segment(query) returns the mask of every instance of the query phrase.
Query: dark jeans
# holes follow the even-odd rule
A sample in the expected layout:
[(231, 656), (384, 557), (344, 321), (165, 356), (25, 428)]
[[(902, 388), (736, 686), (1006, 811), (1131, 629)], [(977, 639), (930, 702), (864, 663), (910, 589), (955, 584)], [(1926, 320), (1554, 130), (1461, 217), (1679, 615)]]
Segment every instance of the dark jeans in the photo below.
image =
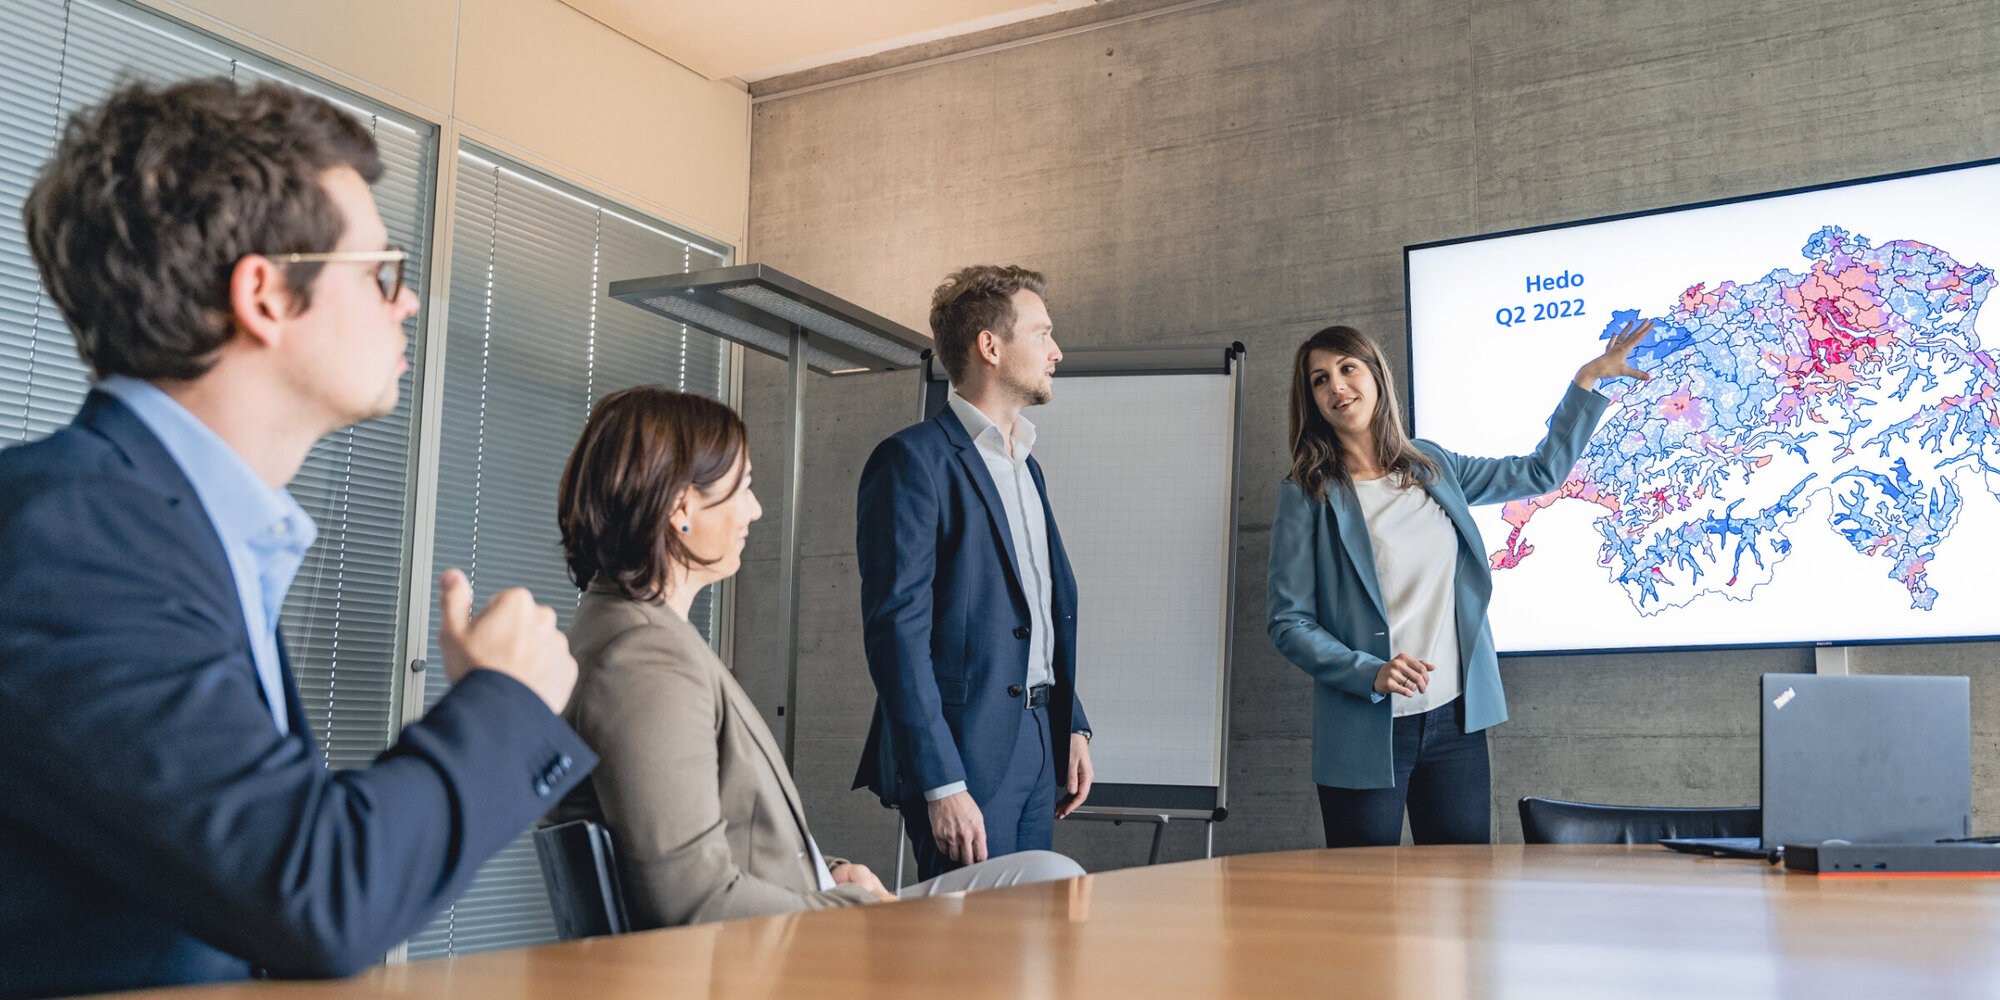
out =
[(1426, 713), (1399, 717), (1393, 721), (1393, 751), (1394, 787), (1356, 790), (1319, 785), (1318, 793), (1328, 847), (1389, 846), (1400, 844), (1403, 814), (1406, 807), (1415, 844), (1490, 844), (1490, 768), (1485, 731), (1468, 734), (1462, 728), (1462, 697)]
[[(1049, 718), (1047, 708), (1024, 709), (1009, 769), (988, 801), (978, 803), (983, 815), (988, 858), (1030, 850), (1052, 849), (1057, 783), (1051, 750)], [(901, 807), (916, 863), (918, 880), (927, 880), (964, 866), (943, 853), (929, 826), (928, 804), (918, 799)]]

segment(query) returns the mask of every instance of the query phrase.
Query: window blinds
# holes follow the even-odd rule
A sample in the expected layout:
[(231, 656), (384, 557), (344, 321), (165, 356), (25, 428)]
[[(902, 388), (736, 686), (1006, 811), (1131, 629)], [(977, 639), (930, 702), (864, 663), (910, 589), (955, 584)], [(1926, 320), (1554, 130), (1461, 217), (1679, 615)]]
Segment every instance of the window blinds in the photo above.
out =
[[(671, 325), (603, 296), (609, 281), (722, 266), (728, 253), (492, 155), (469, 148), (460, 154), (448, 320), (434, 566), (467, 569), (482, 600), (503, 586), (526, 585), (567, 624), (576, 602), (557, 548), (553, 503), (558, 475), (591, 404), (612, 390), (646, 381), (722, 398), (727, 388), (727, 347), (711, 336)], [(0, 0), (0, 239), (0, 447), (44, 436), (70, 422), (90, 383), (60, 313), (42, 292), (22, 231), (20, 208), (70, 113), (99, 102), (124, 80), (170, 81), (200, 76), (269, 77), (326, 96), (371, 125), (386, 168), (373, 193), (392, 240), (414, 252), (405, 279), (424, 301), (439, 130), (120, 0)], [(397, 726), (398, 631), (408, 578), (414, 427), (426, 316), (408, 322), (411, 368), (394, 414), (329, 436), (315, 447), (289, 489), (318, 524), (319, 536), (290, 593), (280, 618), (309, 721), (335, 767), (363, 766), (386, 746)], [(553, 940), (553, 927), (530, 840), (524, 836), (488, 864), (470, 891), (410, 944), (412, 958)], [(711, 592), (695, 602), (691, 619), (714, 642), (716, 602)], [(446, 687), (442, 668), (426, 673), (426, 705)], [(427, 637), (430, 663), (442, 664), (433, 637)], [(429, 580), (417, 595), (435, 601)]]
[[(524, 585), (567, 626), (578, 600), (561, 555), (555, 503), (561, 473), (591, 406), (605, 394), (634, 384), (655, 383), (720, 399), (725, 395), (727, 346), (712, 336), (667, 323), (605, 295), (609, 281), (722, 266), (727, 254), (485, 151), (467, 145), (457, 157), (433, 566), (466, 570), (480, 604), (501, 588)], [(488, 862), (468, 892), (409, 944), (412, 959), (555, 940), (553, 923), (531, 840), (525, 835)], [(714, 588), (697, 599), (690, 619), (714, 642)], [(448, 687), (441, 669), (427, 672), (427, 705)], [(430, 662), (443, 663), (432, 636)]]
[[(115, 0), (0, 0), (0, 167), (0, 447), (42, 437), (70, 422), (90, 382), (61, 314), (42, 291), (22, 231), (20, 207), (70, 114), (99, 102), (125, 80), (166, 82), (205, 76), (276, 79), (329, 98), (371, 126), (386, 169), (373, 194), (393, 240), (414, 251), (406, 278), (422, 297), (437, 135), (435, 126), (397, 115), (316, 80), (266, 62), (200, 32)], [(363, 766), (383, 750), (399, 719), (392, 703), (405, 559), (413, 380), (406, 375), (398, 408), (392, 416), (329, 436), (314, 447), (289, 490), (319, 526), (319, 536), (282, 609), (281, 622), (308, 718), (333, 767)], [(412, 363), (422, 356), (422, 313), (407, 323)]]

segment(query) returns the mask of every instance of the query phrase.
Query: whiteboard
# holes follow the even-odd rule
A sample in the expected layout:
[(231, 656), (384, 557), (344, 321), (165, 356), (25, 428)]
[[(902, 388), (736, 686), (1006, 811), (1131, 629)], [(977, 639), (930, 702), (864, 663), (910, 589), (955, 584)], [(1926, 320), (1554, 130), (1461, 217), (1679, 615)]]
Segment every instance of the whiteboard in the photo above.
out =
[[(1090, 806), (1206, 812), (1223, 807), (1235, 573), (1237, 476), (1240, 433), (1240, 347), (1072, 349), (1058, 368), (1053, 401), (1024, 411), (1037, 430), (1032, 456), (1042, 466), (1052, 511), (1078, 584), (1077, 689), (1093, 729), (1092, 757), (1097, 773)], [(933, 414), (944, 402), (945, 383), (931, 376), (926, 411)]]

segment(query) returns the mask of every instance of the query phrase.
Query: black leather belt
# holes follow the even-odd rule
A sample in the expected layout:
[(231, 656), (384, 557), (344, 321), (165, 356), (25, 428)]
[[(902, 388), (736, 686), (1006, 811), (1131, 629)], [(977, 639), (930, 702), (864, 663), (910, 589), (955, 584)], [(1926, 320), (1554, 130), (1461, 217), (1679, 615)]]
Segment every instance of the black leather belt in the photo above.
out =
[[(1027, 700), (1024, 706), (1024, 710), (1031, 710), (1037, 708), (1045, 708), (1049, 705), (1050, 695), (1052, 688), (1052, 684), (1041, 684), (1027, 690)], [(1010, 685), (1007, 690), (1007, 694), (1011, 697), (1021, 697), (1023, 693), (1022, 685)]]

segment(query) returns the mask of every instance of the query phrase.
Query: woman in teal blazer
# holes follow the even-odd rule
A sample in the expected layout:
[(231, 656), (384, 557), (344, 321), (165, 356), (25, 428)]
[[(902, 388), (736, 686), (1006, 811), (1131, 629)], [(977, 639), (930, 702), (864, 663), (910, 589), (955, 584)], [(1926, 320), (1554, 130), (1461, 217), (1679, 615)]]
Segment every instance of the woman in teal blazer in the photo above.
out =
[(1562, 484), (1609, 403), (1593, 389), (1599, 378), (1649, 377), (1627, 365), (1629, 353), (1651, 328), (1650, 322), (1628, 325), (1579, 371), (1549, 421), (1549, 432), (1530, 455), (1497, 459), (1466, 456), (1408, 437), (1380, 349), (1359, 332), (1343, 325), (1320, 330), (1299, 347), (1290, 392), (1291, 471), (1278, 493), (1267, 582), (1268, 634), (1282, 654), (1314, 679), (1314, 773), (1329, 847), (1397, 844), (1406, 807), (1416, 843), (1489, 843), (1490, 775), (1484, 730), (1508, 718), (1486, 612), (1492, 589), (1485, 548), (1468, 507), (1540, 495)]

